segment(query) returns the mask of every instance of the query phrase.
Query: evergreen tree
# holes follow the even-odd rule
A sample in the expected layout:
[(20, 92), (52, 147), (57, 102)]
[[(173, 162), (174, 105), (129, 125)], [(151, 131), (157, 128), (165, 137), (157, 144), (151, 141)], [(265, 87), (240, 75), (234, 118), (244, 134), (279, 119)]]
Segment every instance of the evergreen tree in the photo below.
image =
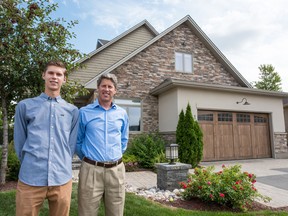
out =
[(179, 160), (182, 161), (183, 161), (183, 154), (185, 147), (184, 149), (183, 142), (183, 137), (185, 133), (185, 115), (183, 109), (182, 109), (179, 115), (179, 117), (176, 132), (176, 142), (178, 145), (178, 152)]
[(176, 141), (179, 146), (179, 158), (180, 162), (184, 163), (191, 164), (193, 168), (197, 166), (202, 159), (203, 153), (203, 134), (201, 129), (197, 121), (195, 121), (192, 115), (191, 107), (189, 103), (188, 104), (186, 108), (185, 116), (183, 110), (180, 112), (176, 132)]
[(254, 88), (255, 86), (258, 90), (259, 89), (274, 91), (281, 91), (281, 79), (280, 75), (276, 72), (274, 67), (270, 64), (266, 65), (260, 65), (260, 67), (258, 67), (260, 71), (260, 80), (256, 82), (254, 82)]

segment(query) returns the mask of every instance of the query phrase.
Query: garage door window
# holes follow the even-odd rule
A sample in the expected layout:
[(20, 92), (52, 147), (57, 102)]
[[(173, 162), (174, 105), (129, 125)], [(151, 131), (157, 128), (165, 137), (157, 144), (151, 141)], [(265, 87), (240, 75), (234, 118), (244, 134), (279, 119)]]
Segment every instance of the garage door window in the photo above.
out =
[(198, 114), (197, 118), (199, 122), (200, 121), (213, 121), (213, 113), (207, 113), (209, 114), (205, 113), (207, 114)]
[(267, 123), (268, 122), (266, 117), (260, 116), (258, 116), (254, 115), (254, 122), (257, 123)]
[(245, 122), (250, 123), (250, 114), (239, 114), (238, 112), (237, 117), (237, 122)]
[(227, 122), (232, 122), (233, 117), (232, 119), (232, 113), (218, 113), (218, 121)]

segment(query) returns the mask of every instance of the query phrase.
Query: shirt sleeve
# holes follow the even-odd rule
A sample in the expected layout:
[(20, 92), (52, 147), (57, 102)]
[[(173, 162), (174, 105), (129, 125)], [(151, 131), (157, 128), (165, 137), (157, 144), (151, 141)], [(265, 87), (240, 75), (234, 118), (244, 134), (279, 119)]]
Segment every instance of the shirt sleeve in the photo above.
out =
[(15, 151), (20, 162), (22, 162), (22, 150), (27, 138), (27, 122), (25, 116), (26, 111), (25, 104), (21, 103), (19, 103), (16, 107), (15, 113), (14, 130), (14, 145)]
[(76, 149), (76, 153), (81, 160), (82, 160), (85, 155), (83, 154), (82, 150), (82, 146), (84, 141), (85, 133), (85, 126), (83, 125), (82, 114), (81, 109), (79, 112), (79, 127), (77, 137)]
[(129, 121), (128, 116), (125, 110), (124, 119), (124, 123), (121, 130), (122, 130), (121, 133), (121, 142), (122, 150), (122, 154), (126, 151), (128, 142), (129, 134)]
[(78, 108), (75, 108), (73, 111), (72, 116), (73, 114), (72, 123), (70, 135), (69, 142), (71, 153), (72, 157), (74, 155), (76, 146), (77, 136), (78, 129), (79, 123), (79, 112)]

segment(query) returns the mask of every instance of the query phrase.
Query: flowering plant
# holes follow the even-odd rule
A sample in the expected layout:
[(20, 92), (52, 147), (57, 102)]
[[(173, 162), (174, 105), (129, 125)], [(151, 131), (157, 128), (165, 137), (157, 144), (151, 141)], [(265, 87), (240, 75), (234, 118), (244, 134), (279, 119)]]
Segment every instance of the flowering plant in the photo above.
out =
[(185, 199), (190, 199), (193, 197), (197, 197), (205, 201), (210, 201), (219, 203), (219, 204), (238, 209), (245, 211), (251, 206), (252, 202), (256, 199), (261, 199), (265, 202), (269, 202), (271, 198), (261, 195), (257, 190), (254, 185), (256, 181), (256, 177), (254, 174), (246, 172), (241, 172), (241, 165), (236, 165), (229, 167), (222, 165), (222, 170), (214, 173), (214, 166), (204, 167), (194, 169), (194, 173), (189, 175), (187, 182), (180, 182), (180, 187), (185, 189), (181, 196)]

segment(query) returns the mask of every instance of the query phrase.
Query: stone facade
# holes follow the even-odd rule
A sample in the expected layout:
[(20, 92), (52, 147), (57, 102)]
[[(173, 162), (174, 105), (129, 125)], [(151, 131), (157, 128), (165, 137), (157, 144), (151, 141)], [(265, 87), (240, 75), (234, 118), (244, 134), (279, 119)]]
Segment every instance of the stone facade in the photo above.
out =
[(189, 168), (193, 167), (189, 164), (177, 163), (173, 164), (163, 163), (159, 163), (155, 165), (157, 169), (157, 187), (161, 189), (162, 190), (168, 190), (172, 191), (176, 188), (179, 189), (180, 187), (179, 183), (182, 182), (186, 182), (187, 180)]
[(287, 133), (283, 133), (285, 132), (281, 133), (274, 133), (274, 144), (275, 158), (288, 158), (288, 152), (287, 137)]
[[(195, 81), (202, 83), (216, 84), (232, 86), (240, 86), (236, 80), (232, 76), (216, 59), (185, 23), (176, 28), (120, 66), (112, 72), (117, 76), (119, 84), (118, 91), (116, 95), (117, 98), (129, 99), (133, 98), (137, 99), (141, 99), (142, 105), (142, 131), (145, 132), (158, 130), (158, 98), (151, 95), (150, 96), (149, 91), (157, 86), (167, 78)], [(181, 73), (175, 71), (175, 52), (193, 53), (193, 73)], [(183, 41), (185, 41), (185, 45), (183, 45)]]

